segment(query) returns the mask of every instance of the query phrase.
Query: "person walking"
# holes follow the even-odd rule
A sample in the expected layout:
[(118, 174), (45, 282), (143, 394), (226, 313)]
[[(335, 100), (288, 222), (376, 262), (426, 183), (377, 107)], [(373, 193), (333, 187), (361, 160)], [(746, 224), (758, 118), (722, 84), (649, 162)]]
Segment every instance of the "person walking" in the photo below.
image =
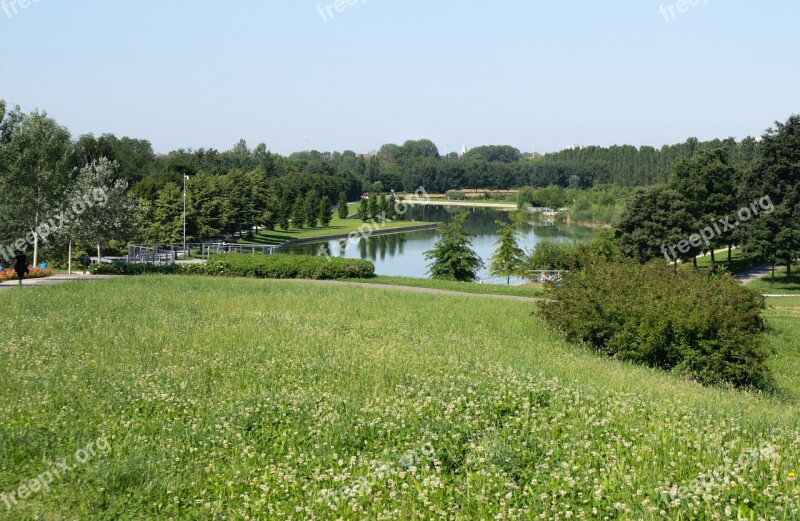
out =
[(27, 258), (24, 252), (18, 250), (15, 254), (15, 260), (14, 269), (17, 274), (20, 286), (22, 286), (22, 282), (24, 275), (29, 274), (29, 270), (28, 265)]

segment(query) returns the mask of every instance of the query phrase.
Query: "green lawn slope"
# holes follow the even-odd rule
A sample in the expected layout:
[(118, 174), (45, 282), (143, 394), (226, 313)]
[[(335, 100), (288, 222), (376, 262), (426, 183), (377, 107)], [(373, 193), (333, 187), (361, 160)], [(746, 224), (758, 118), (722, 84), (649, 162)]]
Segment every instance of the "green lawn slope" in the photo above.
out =
[[(307, 283), (186, 277), (143, 277), (0, 291), (0, 361), (0, 493), (17, 494), (9, 508), (0, 500), (0, 519), (487, 519), (576, 518), (625, 519), (798, 518), (800, 441), (798, 398), (800, 312), (796, 301), (770, 302), (769, 318), (775, 349), (776, 392), (768, 395), (702, 387), (656, 371), (607, 360), (560, 341), (543, 328), (530, 303)], [(20, 487), (63, 460), (71, 469), (20, 500)], [(81, 452), (99, 439), (107, 440), (109, 451)]]

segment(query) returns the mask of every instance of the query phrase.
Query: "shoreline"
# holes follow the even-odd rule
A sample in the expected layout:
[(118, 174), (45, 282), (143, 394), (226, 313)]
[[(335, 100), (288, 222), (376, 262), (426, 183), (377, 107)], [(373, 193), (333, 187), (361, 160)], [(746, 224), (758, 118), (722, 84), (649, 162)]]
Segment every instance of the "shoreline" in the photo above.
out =
[(494, 208), (506, 211), (517, 210), (517, 205), (513, 203), (495, 203), (485, 202), (453, 201), (441, 201), (431, 200), (429, 201), (416, 201), (412, 203), (414, 206), (456, 206), (471, 207)]
[[(353, 235), (360, 237), (368, 237), (374, 235), (387, 235), (392, 234), (435, 229), (439, 227), (442, 223), (429, 223), (426, 224), (395, 228), (385, 229), (377, 229), (362, 233), (357, 230), (344, 234), (338, 234), (321, 236), (298, 239), (292, 239), (275, 246), (275, 252), (279, 252), (288, 247), (312, 243), (341, 239), (348, 239)], [(371, 226), (371, 223), (362, 223), (367, 226)]]

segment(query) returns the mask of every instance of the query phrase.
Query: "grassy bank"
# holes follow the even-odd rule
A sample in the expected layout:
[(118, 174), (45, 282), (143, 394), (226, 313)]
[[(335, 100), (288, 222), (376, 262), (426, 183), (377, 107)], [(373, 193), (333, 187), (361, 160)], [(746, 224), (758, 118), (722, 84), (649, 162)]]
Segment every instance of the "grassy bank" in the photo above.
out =
[[(64, 457), (72, 470), (8, 510), (0, 502), (1, 519), (345, 519), (476, 518), (529, 519), (543, 512), (549, 518), (693, 519), (754, 514), (754, 518), (792, 519), (798, 517), (800, 459), (798, 309), (772, 309), (767, 312), (774, 336), (777, 395), (770, 396), (706, 388), (654, 371), (600, 358), (558, 340), (542, 328), (532, 304), (291, 282), (160, 277), (140, 277), (0, 293), (0, 326), (10, 333), (0, 340), (0, 411), (0, 492), (11, 493)], [(79, 464), (75, 452), (103, 435), (111, 448)], [(691, 484), (702, 472), (718, 471), (706, 494)]]
[(776, 270), (774, 283), (771, 274), (763, 278), (751, 283), (748, 287), (765, 294), (782, 294), (796, 295), (800, 296), (800, 273), (798, 273), (799, 267), (793, 267), (793, 276), (791, 280), (787, 277), (787, 271), (785, 267)]
[[(731, 253), (731, 263), (728, 267), (728, 256), (727, 250), (723, 252), (719, 252), (715, 254), (715, 260), (718, 265), (727, 266), (731, 274), (737, 274), (747, 270), (762, 265), (763, 261), (751, 258), (743, 258), (741, 248), (734, 248)], [(699, 268), (710, 268), (712, 265), (710, 253), (697, 258), (697, 264)], [(684, 263), (684, 266), (689, 267), (693, 265), (691, 261)]]
[[(283, 230), (279, 228), (275, 230), (262, 230), (250, 238), (244, 237), (238, 242), (244, 244), (253, 244), (276, 245), (292, 240), (317, 238), (322, 237), (344, 235), (364, 230), (365, 223), (358, 219), (340, 219), (338, 215), (334, 215), (328, 227), (315, 227), (300, 229)], [(397, 221), (388, 223), (366, 224), (370, 230), (394, 230), (435, 223), (406, 221)], [(350, 204), (349, 209), (351, 216), (358, 213), (358, 204)]]

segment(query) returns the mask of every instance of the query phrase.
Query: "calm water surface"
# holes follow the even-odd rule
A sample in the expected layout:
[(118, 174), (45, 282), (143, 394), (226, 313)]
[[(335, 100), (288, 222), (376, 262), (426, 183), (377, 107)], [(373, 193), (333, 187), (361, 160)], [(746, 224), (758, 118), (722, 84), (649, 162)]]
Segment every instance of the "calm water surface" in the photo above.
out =
[[(421, 230), (360, 238), (352, 242), (345, 239), (304, 244), (287, 249), (286, 253), (313, 255), (322, 255), (327, 251), (331, 256), (368, 260), (375, 263), (377, 275), (416, 277), (421, 278), (428, 277), (428, 262), (424, 257), (424, 252), (433, 248), (441, 236), (437, 230)], [(512, 220), (512, 215), (508, 212), (490, 208), (476, 207), (420, 206), (410, 208), (406, 215), (407, 219), (419, 222), (449, 222), (455, 214), (467, 211), (470, 215), (467, 226), (468, 231), (473, 234), (473, 247), (487, 265), (491, 256), (497, 248), (497, 242), (499, 238), (497, 221), (514, 222), (519, 234), (520, 246), (525, 250), (532, 249), (537, 242), (545, 238), (558, 241), (583, 241), (592, 238), (593, 230), (580, 227), (560, 225), (550, 227)], [(491, 279), (485, 268), (478, 276), (482, 279)]]

